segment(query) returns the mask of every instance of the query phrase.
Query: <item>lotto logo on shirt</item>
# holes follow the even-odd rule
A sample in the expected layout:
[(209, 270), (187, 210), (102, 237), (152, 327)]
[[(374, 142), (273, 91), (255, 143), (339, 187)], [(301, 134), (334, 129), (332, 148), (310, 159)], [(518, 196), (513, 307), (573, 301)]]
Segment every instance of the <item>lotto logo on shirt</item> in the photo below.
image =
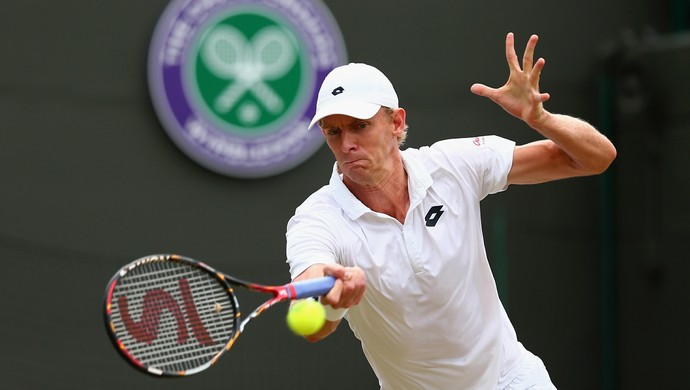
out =
[(318, 0), (180, 0), (171, 2), (156, 27), (149, 54), (149, 81), (152, 99), (158, 115), (166, 131), (181, 150), (201, 165), (216, 172), (237, 177), (264, 177), (280, 173), (297, 165), (313, 154), (323, 143), (323, 138), (318, 130), (307, 130), (314, 108), (319, 86), (330, 70), (346, 62), (345, 48), (338, 27), (326, 7)]
[(427, 227), (432, 227), (436, 226), (436, 225), (443, 214), (445, 212), (441, 209), (443, 209), (443, 205), (437, 205), (439, 206), (435, 206), (431, 207), (425, 217), (425, 223)]

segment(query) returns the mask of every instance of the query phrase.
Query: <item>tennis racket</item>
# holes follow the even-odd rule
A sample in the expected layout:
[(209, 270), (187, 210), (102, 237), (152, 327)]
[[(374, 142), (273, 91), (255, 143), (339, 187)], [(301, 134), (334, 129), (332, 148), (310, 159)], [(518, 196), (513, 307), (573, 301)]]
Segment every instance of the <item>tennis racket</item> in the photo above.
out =
[[(248, 322), (278, 302), (324, 295), (333, 287), (335, 279), (329, 276), (322, 278), (287, 284), (282, 286), (266, 286), (240, 280), (220, 272), (205, 264), (183, 256), (168, 254), (145, 256), (121, 268), (111, 279), (106, 289), (104, 306), (106, 329), (114, 345), (123, 357), (136, 368), (153, 375), (178, 377), (195, 374), (212, 366), (235, 342)], [(232, 285), (270, 294), (274, 296), (259, 306), (245, 318), (241, 317), (238, 301), (233, 291)]]

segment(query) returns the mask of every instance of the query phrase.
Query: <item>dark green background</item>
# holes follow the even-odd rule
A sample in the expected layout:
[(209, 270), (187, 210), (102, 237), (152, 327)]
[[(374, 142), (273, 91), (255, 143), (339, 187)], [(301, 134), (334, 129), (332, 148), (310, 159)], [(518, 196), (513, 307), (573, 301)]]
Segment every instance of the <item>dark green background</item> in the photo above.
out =
[[(47, 1), (11, 0), (0, 3), (0, 309), (0, 388), (34, 389), (177, 389), (186, 388), (375, 389), (378, 385), (356, 341), (345, 326), (325, 342), (312, 345), (290, 334), (284, 324), (284, 307), (274, 308), (249, 326), (230, 354), (205, 373), (181, 380), (154, 379), (134, 371), (115, 353), (104, 331), (101, 308), (104, 287), (114, 271), (128, 261), (150, 253), (175, 252), (201, 259), (238, 277), (264, 283), (284, 283), (289, 276), (284, 253), (284, 230), (288, 219), (304, 198), (328, 181), (333, 158), (325, 147), (303, 164), (285, 174), (261, 180), (239, 180), (212, 173), (187, 158), (169, 139), (152, 110), (146, 79), (147, 51), (153, 29), (167, 2), (160, 0)], [(443, 138), (498, 134), (525, 143), (538, 135), (488, 101), (470, 94), (469, 86), (476, 81), (499, 87), (507, 78), (503, 44), (506, 32), (515, 31), (520, 52), (532, 32), (542, 36), (536, 54), (547, 58), (541, 89), (552, 94), (547, 109), (585, 118), (613, 136), (620, 156), (606, 177), (583, 178), (530, 187), (514, 187), (483, 202), (486, 238), (502, 297), (522, 342), (544, 360), (558, 389), (614, 389), (687, 388), (688, 306), (687, 214), (690, 122), (688, 88), (688, 1), (483, 2), (479, 1), (331, 1), (326, 2), (341, 27), (351, 61), (371, 63), (384, 71), (395, 84), (410, 125), (409, 146), (427, 145)]]

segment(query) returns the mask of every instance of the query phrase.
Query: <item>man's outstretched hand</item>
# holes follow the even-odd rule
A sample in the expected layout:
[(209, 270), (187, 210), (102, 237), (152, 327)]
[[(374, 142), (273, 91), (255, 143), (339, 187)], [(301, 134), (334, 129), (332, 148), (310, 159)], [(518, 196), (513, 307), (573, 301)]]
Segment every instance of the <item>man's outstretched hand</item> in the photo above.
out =
[(523, 63), (521, 68), (514, 46), (514, 33), (508, 33), (506, 40), (506, 56), (510, 72), (509, 78), (505, 85), (497, 89), (479, 83), (472, 85), (471, 91), (477, 95), (489, 98), (510, 114), (524, 121), (529, 125), (533, 127), (537, 125), (544, 115), (543, 103), (551, 97), (548, 93), (541, 93), (539, 89), (539, 82), (541, 73), (546, 61), (540, 57), (535, 64), (533, 60), (535, 48), (538, 40), (538, 35), (532, 35), (527, 44), (523, 57)]

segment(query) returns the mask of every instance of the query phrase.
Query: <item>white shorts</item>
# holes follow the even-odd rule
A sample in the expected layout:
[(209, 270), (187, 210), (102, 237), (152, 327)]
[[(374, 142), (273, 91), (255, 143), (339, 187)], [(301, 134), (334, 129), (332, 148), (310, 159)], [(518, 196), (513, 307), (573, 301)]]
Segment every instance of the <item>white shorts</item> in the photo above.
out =
[(511, 370), (505, 377), (501, 379), (497, 385), (497, 390), (557, 390), (551, 381), (545, 366), (541, 359), (524, 348), (523, 352), (516, 367)]

